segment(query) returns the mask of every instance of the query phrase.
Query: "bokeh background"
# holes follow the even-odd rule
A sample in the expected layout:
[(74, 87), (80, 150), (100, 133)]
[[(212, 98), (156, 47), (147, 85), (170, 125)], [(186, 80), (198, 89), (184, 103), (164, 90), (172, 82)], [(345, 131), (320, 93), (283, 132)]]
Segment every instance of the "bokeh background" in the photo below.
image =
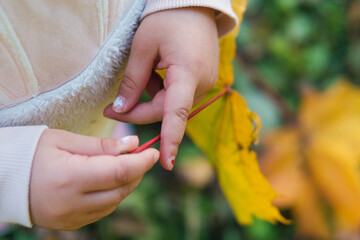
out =
[[(261, 144), (262, 136), (278, 127), (294, 123), (300, 104), (302, 92), (312, 87), (321, 91), (328, 88), (340, 79), (346, 79), (356, 85), (360, 83), (360, 1), (349, 0), (250, 0), (237, 40), (237, 55), (234, 62), (235, 80), (234, 86), (246, 99), (250, 109), (258, 113), (262, 119), (263, 127), (261, 131), (260, 144), (255, 147), (261, 161), (264, 149)], [(200, 150), (186, 137), (180, 148), (174, 172), (166, 172), (158, 164), (146, 175), (138, 189), (120, 205), (116, 212), (97, 223), (92, 224), (74, 232), (58, 232), (35, 228), (31, 230), (11, 225), (1, 225), (0, 239), (32, 240), (37, 239), (55, 240), (70, 239), (107, 239), (136, 240), (140, 239), (159, 240), (164, 239), (183, 240), (202, 239), (206, 240), (267, 239), (340, 239), (341, 235), (333, 233), (329, 235), (305, 234), (298, 230), (298, 223), (290, 209), (282, 209), (283, 216), (293, 220), (292, 225), (272, 224), (256, 219), (252, 226), (240, 226), (236, 221), (219, 187), (215, 173)], [(143, 142), (157, 135), (160, 129), (159, 123), (145, 126), (130, 126), (129, 130), (137, 133)], [(353, 234), (342, 239), (358, 239), (359, 235)]]

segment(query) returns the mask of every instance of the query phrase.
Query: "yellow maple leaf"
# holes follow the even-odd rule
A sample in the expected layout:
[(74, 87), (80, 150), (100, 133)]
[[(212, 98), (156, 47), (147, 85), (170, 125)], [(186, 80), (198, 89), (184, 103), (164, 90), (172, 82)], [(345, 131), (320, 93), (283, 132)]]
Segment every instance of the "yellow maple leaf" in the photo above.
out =
[[(340, 81), (322, 94), (311, 90), (304, 94), (298, 116), (298, 124), (294, 126), (280, 129), (269, 135), (265, 141), (266, 151), (262, 158), (262, 169), (274, 187), (283, 196), (278, 205), (294, 209), (294, 216), (298, 223), (300, 234), (312, 236), (325, 239), (334, 234), (351, 236), (359, 234), (360, 224), (360, 136), (360, 89), (353, 86), (345, 81)], [(331, 227), (325, 219), (327, 214), (324, 208), (329, 208), (335, 227)], [(312, 205), (306, 205), (298, 199), (308, 195), (312, 200)], [(304, 215), (309, 216), (315, 212), (317, 217), (304, 221)], [(302, 209), (300, 213), (298, 209)]]
[[(195, 118), (188, 122), (186, 132), (192, 139), (207, 155), (209, 159), (216, 168), (220, 184), (223, 191), (232, 208), (239, 223), (244, 224), (252, 224), (254, 216), (258, 218), (272, 222), (280, 221), (287, 222), (281, 215), (277, 208), (273, 206), (273, 201), (276, 195), (277, 195), (260, 171), (257, 161), (255, 152), (249, 149), (252, 144), (257, 140), (257, 133), (261, 126), (259, 117), (248, 109), (246, 102), (240, 94), (231, 89), (229, 93), (215, 102)], [(239, 27), (220, 40), (220, 52), (219, 77), (215, 86), (206, 96), (198, 106), (203, 104), (221, 92), (232, 84), (234, 79), (233, 70), (231, 63), (235, 55), (235, 38), (239, 29)], [(241, 0), (232, 2), (235, 11), (241, 19), (246, 6), (246, 1)]]

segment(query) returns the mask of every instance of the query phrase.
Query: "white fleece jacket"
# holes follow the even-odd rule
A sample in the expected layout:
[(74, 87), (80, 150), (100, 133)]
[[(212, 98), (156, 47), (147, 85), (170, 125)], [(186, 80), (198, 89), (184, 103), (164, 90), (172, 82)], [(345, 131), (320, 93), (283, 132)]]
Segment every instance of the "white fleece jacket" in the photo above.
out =
[[(83, 71), (74, 78), (53, 90), (41, 93), (26, 101), (14, 106), (0, 110), (0, 222), (10, 222), (24, 225), (28, 227), (32, 226), (29, 213), (29, 185), (31, 174), (31, 168), (38, 141), (42, 133), (47, 127), (62, 128), (72, 131), (82, 133), (78, 128), (83, 127), (89, 127), (88, 123), (97, 117), (116, 89), (118, 82), (113, 80), (116, 72), (120, 69), (125, 62), (137, 22), (134, 18), (141, 9), (140, 3), (139, 6), (132, 6), (105, 41), (99, 52)], [(163, 10), (191, 6), (209, 7), (218, 11), (217, 20), (219, 35), (224, 35), (236, 25), (237, 19), (231, 8), (230, 0), (147, 0), (145, 8), (142, 13), (141, 19), (152, 13)], [(0, 16), (0, 35), (2, 30), (2, 20)], [(68, 102), (75, 103), (70, 107), (66, 106)]]

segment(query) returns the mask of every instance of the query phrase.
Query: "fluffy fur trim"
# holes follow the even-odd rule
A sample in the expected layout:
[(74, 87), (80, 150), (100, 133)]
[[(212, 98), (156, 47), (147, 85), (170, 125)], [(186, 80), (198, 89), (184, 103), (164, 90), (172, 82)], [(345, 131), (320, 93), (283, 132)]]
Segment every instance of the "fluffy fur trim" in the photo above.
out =
[(98, 119), (107, 103), (111, 102), (114, 97), (120, 78), (121, 69), (125, 66), (134, 33), (138, 26), (141, 15), (145, 5), (145, 0), (135, 0), (133, 5), (130, 9), (126, 16), (122, 18), (97, 55), (87, 67), (75, 78), (55, 89), (41, 94), (23, 103), (0, 111), (0, 127), (13, 126), (40, 125), (45, 124), (52, 128), (59, 128), (80, 133), (83, 129), (88, 127)]

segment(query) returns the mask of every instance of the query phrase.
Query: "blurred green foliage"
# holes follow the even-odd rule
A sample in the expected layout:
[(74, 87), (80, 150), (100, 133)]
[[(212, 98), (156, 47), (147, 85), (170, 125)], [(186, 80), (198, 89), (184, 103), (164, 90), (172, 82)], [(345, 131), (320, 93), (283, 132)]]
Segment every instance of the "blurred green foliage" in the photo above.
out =
[[(238, 59), (234, 62), (236, 79), (235, 86), (246, 98), (251, 109), (259, 113), (265, 129), (282, 124), (279, 111), (269, 100), (266, 94), (253, 84), (252, 77), (254, 73), (274, 91), (280, 94), (294, 111), (298, 106), (301, 89), (308, 84), (323, 89), (340, 77), (345, 77), (356, 83), (360, 83), (360, 1), (338, 0), (270, 0), (250, 0), (237, 42), (238, 48)], [(124, 240), (157, 239), (190, 240), (194, 239), (219, 240), (254, 239), (252, 240), (295, 239), (294, 225), (273, 225), (258, 220), (251, 226), (238, 226), (222, 194), (215, 178), (211, 179), (206, 185), (201, 187), (195, 186), (185, 180), (178, 169), (181, 164), (196, 158), (203, 158), (202, 153), (193, 145), (189, 139), (185, 138), (181, 146), (174, 172), (167, 172), (158, 165), (145, 176), (139, 188), (119, 206), (118, 210), (107, 218), (72, 233), (48, 231), (36, 228), (32, 231), (16, 226), (1, 231), (0, 240), (10, 239), (23, 240), (46, 239), (83, 239)], [(161, 129), (159, 124), (145, 126), (137, 126), (136, 130), (142, 140), (145, 141), (157, 135)]]
[[(271, 1), (253, 0), (248, 3), (246, 16), (242, 24), (242, 28), (237, 40), (241, 59), (258, 72), (271, 87), (285, 97), (295, 110), (299, 101), (300, 89), (307, 85), (312, 85), (319, 89), (323, 89), (340, 77), (344, 77), (356, 83), (360, 83), (360, 1), (336, 0), (323, 1), (319, 0), (275, 0)], [(240, 74), (249, 72), (246, 68), (240, 65)], [(244, 93), (240, 85), (239, 90)]]

